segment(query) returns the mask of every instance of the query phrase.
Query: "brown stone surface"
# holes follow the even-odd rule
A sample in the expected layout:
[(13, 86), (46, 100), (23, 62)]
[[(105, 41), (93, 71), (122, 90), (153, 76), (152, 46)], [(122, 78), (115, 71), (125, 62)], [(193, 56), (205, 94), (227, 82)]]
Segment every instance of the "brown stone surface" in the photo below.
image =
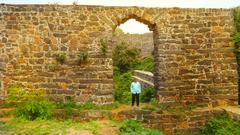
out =
[(141, 56), (151, 56), (153, 51), (154, 46), (153, 41), (153, 33), (145, 33), (143, 34), (116, 34), (113, 38), (112, 40), (114, 41), (113, 48), (117, 45), (125, 44), (130, 47), (134, 47), (138, 48), (141, 52), (140, 53)]
[[(93, 102), (99, 104), (105, 104), (113, 102), (112, 93), (113, 88), (112, 73), (112, 68), (111, 47), (108, 48), (109, 55), (102, 57), (100, 42), (101, 39), (107, 39), (111, 40), (113, 31), (117, 26), (131, 18), (133, 18), (147, 25), (153, 32), (154, 54), (155, 61), (154, 82), (159, 98), (159, 102), (165, 104), (189, 104), (187, 103), (217, 105), (216, 103), (236, 104), (237, 98), (237, 63), (231, 46), (234, 29), (233, 13), (231, 9), (192, 9), (170, 8), (118, 7), (85, 6), (45, 5), (9, 5), (1, 4), (0, 7), (0, 60), (1, 96), (6, 94), (6, 90), (9, 85), (17, 83), (29, 88), (50, 90), (54, 93), (49, 96), (55, 99), (64, 99), (64, 96), (72, 96), (76, 101), (85, 102)], [(80, 66), (77, 62), (77, 55), (83, 51), (87, 51), (90, 62)], [(56, 54), (60, 52), (66, 52), (66, 61), (62, 64), (56, 63)], [(98, 92), (102, 90), (105, 92)]]

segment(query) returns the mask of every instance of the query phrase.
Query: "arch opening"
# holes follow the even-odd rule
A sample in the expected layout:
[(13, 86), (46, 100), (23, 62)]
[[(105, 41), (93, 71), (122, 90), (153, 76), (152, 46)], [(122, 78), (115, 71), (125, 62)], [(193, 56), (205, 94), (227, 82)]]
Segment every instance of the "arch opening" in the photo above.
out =
[[(118, 22), (115, 27), (113, 31), (112, 40), (113, 46), (112, 50), (113, 50), (112, 56), (114, 69), (113, 67), (114, 92), (114, 99), (121, 102), (127, 102), (131, 102), (131, 95), (129, 95), (130, 91), (130, 86), (133, 78), (139, 81), (142, 87), (142, 94), (140, 94), (140, 98), (141, 102), (149, 102), (153, 98), (157, 98), (155, 87), (154, 77), (155, 69), (155, 55), (154, 51), (156, 39), (154, 39), (155, 35), (157, 34), (156, 29), (156, 24), (151, 23), (151, 22), (141, 18), (135, 15), (131, 15), (127, 17), (117, 21)], [(119, 27), (123, 25), (134, 19), (137, 22), (145, 26), (149, 30), (145, 31), (148, 33), (139, 33), (129, 32), (127, 33)], [(139, 55), (135, 59), (137, 62), (132, 65), (131, 64), (129, 69), (118, 69), (122, 67), (117, 65), (121, 65), (121, 62), (125, 62), (129, 60), (124, 61), (118, 60), (121, 59), (126, 59), (130, 58), (126, 56), (121, 56), (121, 54), (127, 55), (127, 51), (135, 51), (139, 50)], [(123, 90), (117, 85), (124, 85)], [(132, 29), (131, 25), (128, 25), (129, 29)], [(125, 84), (121, 84), (119, 81), (125, 82)], [(123, 101), (122, 100), (119, 96), (123, 96)], [(119, 58), (117, 59), (116, 56), (117, 54)], [(125, 49), (125, 53), (120, 51), (124, 51)], [(150, 95), (146, 95), (147, 92)]]

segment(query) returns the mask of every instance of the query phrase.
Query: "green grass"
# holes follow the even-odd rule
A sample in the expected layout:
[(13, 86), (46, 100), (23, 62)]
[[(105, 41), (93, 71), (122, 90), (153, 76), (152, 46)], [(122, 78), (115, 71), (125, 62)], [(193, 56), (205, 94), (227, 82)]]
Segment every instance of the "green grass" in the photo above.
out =
[(121, 105), (117, 102), (115, 102), (111, 104), (101, 105), (97, 105), (89, 102), (84, 104), (76, 104), (75, 102), (69, 101), (71, 102), (65, 102), (67, 103), (60, 102), (56, 104), (56, 108), (59, 109), (69, 110), (73, 109), (77, 109), (81, 111), (88, 110), (111, 110), (119, 107)]
[(68, 129), (81, 130), (86, 130), (90, 131), (94, 134), (97, 134), (97, 132), (101, 126), (95, 121), (91, 121), (86, 123), (81, 123), (73, 122), (69, 120), (65, 121), (49, 120), (39, 120), (29, 121), (21, 119), (14, 119), (6, 123), (0, 123), (0, 129), (3, 129), (4, 133), (9, 134), (26, 134), (33, 135), (31, 134), (37, 135), (54, 134), (52, 135), (66, 134), (68, 130)]
[(120, 130), (120, 134), (123, 135), (163, 135), (163, 133), (159, 131), (152, 129), (143, 127), (140, 122), (139, 122), (136, 120), (131, 119), (123, 121), (119, 129)]
[(100, 121), (93, 121), (81, 123), (68, 120), (64, 121), (53, 120), (43, 120), (37, 119), (39, 120), (30, 121), (18, 118), (16, 118), (6, 123), (0, 123), (0, 130), (1, 128), (0, 134), (15, 135), (15, 134), (28, 135), (49, 135), (47, 134), (56, 135), (63, 135), (67, 134), (71, 131), (87, 131), (92, 133), (95, 135), (99, 134), (99, 132), (102, 128), (107, 127), (107, 128), (111, 127), (115, 128), (115, 133), (119, 133), (121, 135), (163, 135), (162, 133), (156, 130), (148, 128), (143, 127), (138, 121), (134, 120), (126, 120), (122, 122), (118, 122), (109, 120), (108, 119), (107, 124), (104, 124)]

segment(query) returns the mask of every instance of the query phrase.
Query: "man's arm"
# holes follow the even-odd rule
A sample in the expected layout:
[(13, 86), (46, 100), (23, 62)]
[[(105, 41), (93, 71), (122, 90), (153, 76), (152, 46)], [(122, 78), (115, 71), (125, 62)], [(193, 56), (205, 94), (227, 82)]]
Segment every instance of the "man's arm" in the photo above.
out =
[(130, 87), (131, 93), (133, 93), (133, 84), (132, 82)]

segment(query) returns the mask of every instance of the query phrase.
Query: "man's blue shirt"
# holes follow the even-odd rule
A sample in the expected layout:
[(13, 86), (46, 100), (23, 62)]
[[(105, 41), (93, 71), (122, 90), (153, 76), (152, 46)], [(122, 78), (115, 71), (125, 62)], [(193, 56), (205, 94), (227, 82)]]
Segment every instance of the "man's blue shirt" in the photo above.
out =
[(141, 86), (139, 82), (132, 82), (131, 85), (131, 93), (136, 94), (142, 93), (141, 92)]

